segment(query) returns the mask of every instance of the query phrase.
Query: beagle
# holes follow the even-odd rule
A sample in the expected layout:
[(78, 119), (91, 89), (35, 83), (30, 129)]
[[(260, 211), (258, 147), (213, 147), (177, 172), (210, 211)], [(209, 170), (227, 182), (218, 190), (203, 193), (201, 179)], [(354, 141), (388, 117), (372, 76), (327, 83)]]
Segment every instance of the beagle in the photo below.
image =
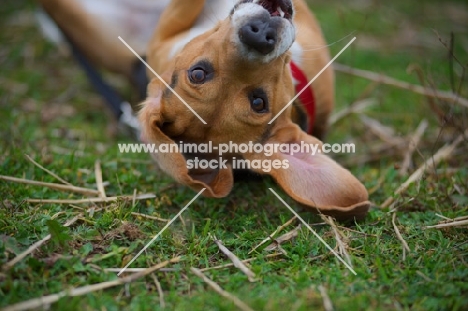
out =
[[(83, 51), (93, 62), (105, 68), (131, 77), (135, 56), (116, 38), (120, 35), (141, 54), (145, 54), (150, 67), (160, 74), (165, 83), (155, 76), (148, 85), (146, 98), (139, 113), (143, 141), (157, 145), (170, 144), (236, 144), (283, 145), (306, 144), (322, 146), (320, 139), (326, 131), (328, 118), (333, 108), (334, 98), (334, 76), (331, 68), (326, 69), (294, 103), (282, 111), (291, 100), (331, 59), (319, 25), (304, 0), (99, 0), (39, 0), (46, 11), (60, 27)], [(304, 152), (290, 153), (278, 151), (268, 155), (250, 150), (242, 153), (235, 151), (225, 153), (220, 157), (227, 165), (205, 168), (189, 167), (188, 162), (195, 159), (211, 160), (219, 156), (218, 152), (206, 153), (192, 152), (152, 153), (161, 168), (175, 179), (197, 191), (205, 188), (204, 195), (210, 197), (228, 196), (233, 186), (234, 159), (249, 161), (277, 161), (288, 164), (274, 167), (267, 172), (259, 167), (249, 167), (254, 173), (271, 175), (286, 193), (299, 203), (313, 211), (345, 219), (363, 219), (370, 205), (365, 187), (349, 172), (325, 154), (318, 152), (312, 155)]]

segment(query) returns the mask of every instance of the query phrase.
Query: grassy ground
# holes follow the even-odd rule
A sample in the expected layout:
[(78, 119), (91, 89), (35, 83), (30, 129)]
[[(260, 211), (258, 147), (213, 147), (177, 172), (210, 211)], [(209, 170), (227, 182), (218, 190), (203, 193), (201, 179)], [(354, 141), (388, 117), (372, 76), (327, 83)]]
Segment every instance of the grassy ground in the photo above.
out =
[[(285, 254), (266, 259), (268, 251), (261, 248), (250, 254), (250, 250), (293, 216), (266, 188), (272, 187), (286, 197), (271, 181), (237, 184), (229, 197), (219, 200), (200, 198), (131, 266), (144, 268), (180, 255), (183, 261), (167, 266), (173, 270), (158, 272), (134, 282), (78, 297), (62, 298), (50, 308), (59, 310), (115, 310), (119, 309), (150, 310), (161, 308), (180, 310), (236, 310), (232, 303), (215, 292), (190, 271), (190, 267), (207, 268), (229, 263), (209, 235), (214, 235), (241, 259), (258, 257), (249, 263), (258, 280), (252, 283), (236, 268), (209, 270), (205, 274), (255, 310), (306, 310), (326, 308), (327, 294), (334, 309), (351, 310), (369, 309), (462, 310), (468, 308), (468, 232), (465, 228), (424, 229), (443, 220), (437, 214), (452, 218), (468, 215), (468, 160), (466, 139), (447, 158), (398, 196), (393, 193), (413, 172), (445, 144), (453, 141), (466, 128), (468, 109), (442, 100), (432, 100), (408, 91), (378, 84), (342, 73), (337, 73), (337, 112), (360, 98), (374, 99), (376, 103), (362, 114), (348, 116), (333, 126), (328, 137), (329, 142), (355, 142), (359, 152), (355, 155), (341, 155), (336, 158), (351, 170), (368, 188), (375, 206), (363, 223), (350, 227), (337, 227), (357, 275), (353, 275), (305, 227), (300, 230), (297, 237), (282, 244)], [(42, 39), (32, 18), (33, 3), (9, 0), (0, 7), (0, 109), (1, 121), (0, 174), (45, 182), (58, 181), (31, 163), (26, 154), (73, 185), (96, 189), (95, 162), (99, 159), (108, 196), (154, 193), (156, 198), (136, 201), (120, 199), (107, 204), (33, 204), (25, 199), (81, 199), (83, 195), (8, 182), (0, 181), (0, 298), (0, 307), (68, 289), (117, 279), (116, 273), (101, 270), (122, 267), (164, 226), (163, 222), (136, 216), (134, 212), (170, 219), (194, 197), (194, 193), (156, 170), (147, 155), (118, 154), (117, 142), (131, 142), (128, 138), (116, 134), (99, 96), (93, 92), (82, 73), (71, 59)], [(353, 36), (357, 36), (357, 42), (338, 59), (340, 63), (385, 74), (404, 81), (445, 90), (457, 90), (467, 98), (465, 71), (468, 60), (468, 6), (462, 1), (426, 1), (418, 3), (400, 0), (387, 4), (371, 1), (313, 1), (313, 6), (334, 54)], [(430, 123), (412, 158), (412, 164), (407, 173), (399, 175), (406, 148), (394, 143), (412, 135), (423, 118)], [(333, 248), (337, 244), (333, 228), (317, 216), (302, 212), (302, 215)], [(30, 255), (12, 266), (3, 265), (49, 234), (52, 238)], [(360, 120), (363, 114), (380, 122), (381, 136), (376, 135), (376, 129)], [(395, 225), (411, 251), (404, 251), (391, 220), (396, 212)], [(391, 207), (380, 208), (389, 196), (396, 197)], [(452, 58), (449, 51), (451, 32), (454, 39)], [(288, 232), (298, 225), (297, 221), (282, 231)], [(67, 228), (64, 224), (75, 217), (77, 221)], [(156, 287), (157, 282), (162, 287), (163, 299)], [(292, 200), (286, 199), (291, 206), (298, 207)]]

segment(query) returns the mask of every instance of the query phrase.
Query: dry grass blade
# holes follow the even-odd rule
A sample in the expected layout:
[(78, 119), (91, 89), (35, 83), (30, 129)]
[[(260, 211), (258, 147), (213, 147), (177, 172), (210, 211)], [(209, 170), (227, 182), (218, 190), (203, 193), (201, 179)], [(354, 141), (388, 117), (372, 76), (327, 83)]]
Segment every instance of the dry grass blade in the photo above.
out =
[(420, 123), (415, 132), (410, 139), (410, 142), (406, 153), (405, 154), (403, 162), (400, 169), (399, 170), (399, 174), (404, 176), (407, 172), (410, 166), (411, 162), (411, 158), (424, 133), (428, 126), (428, 122), (424, 119)]
[(137, 189), (135, 188), (133, 193), (132, 202), (132, 206), (135, 206), (136, 202)]
[(409, 246), (406, 241), (401, 234), (397, 226), (395, 221), (396, 217), (396, 212), (393, 212), (392, 219), (392, 224), (397, 237), (401, 242), (403, 247), (403, 262), (406, 258), (406, 250), (409, 254), (410, 253), (410, 249)]
[(95, 163), (95, 176), (96, 180), (97, 188), (99, 192), (99, 197), (101, 197), (105, 198), (106, 196), (105, 190), (103, 182), (102, 173), (101, 164), (99, 160), (96, 160)]
[[(421, 166), (408, 178), (406, 182), (401, 185), (395, 192), (395, 195), (398, 195), (406, 191), (411, 184), (421, 178), (425, 172), (429, 169), (435, 169), (439, 162), (449, 157), (459, 144), (464, 140), (464, 136), (468, 134), (468, 129), (463, 136), (461, 135), (455, 139), (455, 141), (442, 147), (436, 154), (429, 159)], [(393, 196), (387, 198), (381, 206), (381, 208), (385, 208), (389, 206), (394, 202), (395, 198)]]
[(365, 126), (369, 128), (369, 130), (377, 136), (383, 141), (392, 146), (402, 145), (406, 142), (400, 138), (395, 136), (395, 132), (393, 128), (384, 125), (378, 121), (364, 115), (358, 116)]
[(13, 259), (2, 266), (2, 270), (4, 271), (8, 270), (14, 266), (14, 265), (22, 260), (37, 249), (41, 247), (44, 243), (50, 240), (51, 236), (49, 233), (47, 236), (31, 245), (27, 250), (22, 253), (18, 255)]
[(156, 275), (155, 274), (151, 274), (151, 276), (154, 282), (159, 294), (160, 300), (160, 306), (163, 310), (165, 307), (164, 293), (163, 291), (160, 283)]
[(234, 266), (240, 270), (247, 276), (249, 281), (251, 282), (255, 282), (255, 275), (240, 259), (224, 246), (220, 240), (216, 239), (215, 235), (213, 239), (216, 245), (217, 245), (221, 252), (222, 252), (233, 262)]
[[(27, 250), (22, 253), (18, 255), (10, 261), (6, 263), (2, 266), (2, 270), (4, 271), (8, 270), (14, 266), (14, 265), (22, 260), (37, 249), (41, 247), (44, 243), (50, 240), (51, 236), (49, 233), (47, 236), (31, 245)], [(82, 217), (82, 214), (78, 214), (78, 215), (67, 221), (64, 225), (66, 227), (70, 226), (76, 222), (76, 221)]]
[(366, 70), (356, 69), (345, 65), (339, 64), (335, 62), (334, 67), (336, 71), (353, 75), (361, 77), (369, 80), (388, 85), (412, 91), (412, 92), (426, 96), (440, 99), (460, 105), (468, 109), (468, 100), (457, 95), (451, 92), (430, 89), (422, 86), (412, 84), (405, 82), (380, 74)]
[(446, 219), (446, 220), (436, 225), (430, 226), (425, 226), (424, 229), (437, 228), (455, 227), (468, 226), (468, 216), (461, 216), (463, 217), (458, 217), (454, 219), (450, 219), (445, 217), (442, 217)]
[(322, 297), (324, 309), (326, 311), (332, 311), (334, 310), (333, 305), (330, 298), (329, 297), (326, 289), (324, 286), (320, 285), (318, 288)]
[(427, 229), (432, 228), (438, 228), (451, 227), (464, 226), (468, 226), (468, 219), (464, 220), (454, 221), (453, 222), (441, 224), (436, 225), (432, 226), (428, 226), (424, 227)]
[[(426, 97), (428, 102), (429, 107), (430, 107), (439, 120), (439, 122), (444, 123), (446, 122), (446, 112), (438, 106), (437, 102), (433, 99), (436, 99), (432, 97)], [(426, 77), (424, 73), (422, 68), (419, 65), (415, 64), (410, 64), (407, 69), (407, 72), (410, 73), (415, 72), (420, 82), (423, 87), (426, 87)], [(431, 89), (435, 89), (434, 85)]]
[(456, 221), (468, 219), (468, 216), (461, 216), (459, 217), (454, 218), (452, 219), (448, 219), (451, 221)]
[(370, 107), (376, 104), (376, 100), (374, 99), (362, 99), (364, 100), (357, 101), (352, 104), (348, 107), (332, 115), (329, 120), (329, 126), (331, 126), (338, 122), (340, 120), (346, 117), (351, 114), (360, 113), (369, 107)]
[(329, 224), (332, 229), (334, 233), (335, 239), (337, 242), (338, 250), (340, 254), (344, 256), (348, 264), (353, 268), (351, 259), (347, 250), (348, 242), (348, 241), (344, 242), (343, 239), (347, 239), (340, 230), (339, 230), (332, 217), (321, 214), (321, 218), (328, 224)]
[[(52, 204), (75, 204), (98, 203), (106, 203), (115, 201), (119, 199), (127, 200), (131, 200), (135, 197), (133, 195), (128, 195), (126, 196), (121, 196), (101, 198), (101, 197), (81, 199), (63, 199), (65, 200), (57, 199), (28, 199), (25, 201), (29, 203)], [(156, 195), (152, 194), (142, 194), (134, 198), (137, 200), (142, 200), (156, 198)]]
[(280, 196), (271, 188), (268, 189), (283, 203), (283, 205), (286, 207), (292, 212), (317, 239), (331, 252), (332, 252), (335, 257), (346, 266), (346, 268), (350, 270), (354, 275), (358, 275), (357, 274), (351, 266), (327, 243), (325, 241), (304, 219), (302, 219), (296, 211), (284, 201), (284, 199)]
[(436, 213), (435, 216), (442, 218), (448, 221), (453, 221), (453, 219), (451, 218), (446, 217), (442, 215)]
[(294, 216), (294, 217), (287, 221), (287, 222), (280, 226), (272, 233), (260, 243), (253, 248), (248, 254), (250, 254), (253, 252), (262, 245), (270, 240), (278, 233), (282, 231), (285, 227), (286, 227), (293, 223), (292, 222), (296, 220), (296, 216)]
[(274, 243), (271, 244), (265, 248), (265, 251), (271, 251), (277, 248), (283, 243), (292, 239), (298, 236), (298, 233), (301, 228), (302, 225), (300, 223), (296, 228), (288, 232), (273, 240)]
[[(155, 220), (163, 222), (168, 222), (171, 220), (161, 218), (154, 216), (149, 215), (135, 212), (131, 212), (131, 215), (139, 217), (147, 218), (148, 219)], [(136, 198), (135, 196), (134, 198)]]
[(237, 297), (225, 291), (216, 283), (203, 274), (203, 272), (196, 268), (192, 267), (191, 266), (191, 271), (197, 276), (201, 278), (206, 283), (215, 291), (223, 297), (227, 298), (228, 299), (234, 303), (240, 310), (245, 311), (253, 311), (253, 309), (251, 308)]
[(25, 154), (25, 156), (29, 161), (42, 170), (58, 180), (59, 181), (67, 185), (72, 186), (72, 184), (66, 181), (51, 171), (45, 168), (30, 157), (29, 155)]
[[(128, 268), (124, 271), (127, 273), (137, 273), (145, 270), (147, 268)], [(103, 269), (98, 269), (107, 272), (111, 272), (116, 273), (121, 271), (123, 269), (121, 268), (105, 268)], [(179, 269), (173, 268), (162, 268), (157, 271), (164, 272), (172, 272), (179, 271)]]
[[(200, 271), (205, 272), (205, 271), (214, 270), (218, 270), (227, 268), (234, 267), (234, 265), (233, 263), (229, 263), (229, 264), (220, 265), (218, 266), (200, 269)], [(272, 258), (284, 255), (281, 253), (276, 253), (274, 254), (269, 254), (264, 257), (267, 258)], [(240, 261), (244, 264), (255, 260), (259, 258), (260, 257), (254, 257), (252, 258), (247, 259)]]
[(180, 261), (180, 257), (175, 257), (173, 259), (163, 262), (152, 267), (148, 268), (141, 272), (130, 275), (113, 281), (109, 281), (91, 285), (65, 290), (56, 294), (44, 296), (42, 297), (33, 299), (5, 307), (2, 311), (19, 311), (32, 309), (36, 309), (47, 306), (58, 301), (62, 297), (72, 296), (72, 297), (85, 295), (94, 292), (117, 286), (133, 282), (136, 280), (148, 275), (172, 263), (176, 263)]
[(71, 185), (66, 185), (54, 183), (42, 182), (31, 180), (19, 178), (8, 176), (0, 175), (0, 179), (7, 181), (26, 184), (30, 185), (46, 187), (52, 189), (62, 191), (72, 192), (81, 194), (86, 195), (99, 195), (99, 191), (92, 189), (78, 187)]

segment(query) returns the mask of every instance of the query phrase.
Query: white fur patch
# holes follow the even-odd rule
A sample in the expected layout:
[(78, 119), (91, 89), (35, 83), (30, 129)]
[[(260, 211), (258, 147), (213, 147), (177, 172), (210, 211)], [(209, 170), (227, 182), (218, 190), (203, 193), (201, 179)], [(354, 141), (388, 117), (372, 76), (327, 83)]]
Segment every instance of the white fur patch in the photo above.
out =
[(232, 17), (232, 22), (234, 26), (238, 26), (245, 21), (249, 19), (253, 16), (263, 13), (265, 10), (264, 8), (257, 4), (251, 3), (246, 3), (239, 6), (234, 13)]
[(228, 17), (230, 12), (234, 6), (237, 0), (207, 0), (203, 9), (201, 13), (186, 37), (185, 37), (174, 45), (171, 50), (168, 56), (169, 59), (173, 58), (185, 45), (196, 37), (200, 35), (214, 27), (218, 22), (223, 20)]
[(98, 0), (79, 0), (87, 12), (96, 16), (96, 20), (100, 22), (103, 28), (114, 34), (123, 38), (139, 53), (145, 53), (147, 47), (161, 14), (171, 0)]
[(35, 14), (35, 17), (40, 27), (41, 31), (45, 38), (46, 38), (53, 43), (58, 45), (64, 42), (64, 38), (62, 34), (55, 23), (42, 9), (38, 9)]
[[(295, 41), (289, 50), (291, 53), (291, 58), (294, 63), (300, 68), (302, 67), (302, 64), (303, 50), (299, 43), (296, 41)], [(292, 79), (295, 86), (299, 84), (299, 81), (295, 79), (294, 78), (291, 70), (290, 69)]]
[(296, 41), (295, 41), (289, 50), (291, 53), (292, 60), (300, 67), (302, 66), (303, 49), (300, 44)]
[[(74, 1), (80, 5), (87, 14), (94, 16), (97, 26), (105, 30), (109, 35), (116, 38), (120, 36), (126, 40), (138, 53), (144, 54), (161, 14), (165, 7), (169, 4), (170, 0), (72, 0), (68, 1)], [(60, 39), (57, 35), (58, 32), (51, 27), (52, 24), (47, 22), (45, 18), (39, 15), (38, 22), (44, 30), (46, 37), (56, 43)]]

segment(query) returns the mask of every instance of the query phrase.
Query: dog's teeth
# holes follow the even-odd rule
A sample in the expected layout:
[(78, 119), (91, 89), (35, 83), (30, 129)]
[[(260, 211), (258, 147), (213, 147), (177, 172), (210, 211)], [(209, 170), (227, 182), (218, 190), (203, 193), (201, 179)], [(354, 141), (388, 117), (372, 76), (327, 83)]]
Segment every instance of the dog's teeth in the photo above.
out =
[(285, 14), (279, 6), (277, 9), (277, 10), (280, 14), (281, 17), (284, 17), (285, 15)]

